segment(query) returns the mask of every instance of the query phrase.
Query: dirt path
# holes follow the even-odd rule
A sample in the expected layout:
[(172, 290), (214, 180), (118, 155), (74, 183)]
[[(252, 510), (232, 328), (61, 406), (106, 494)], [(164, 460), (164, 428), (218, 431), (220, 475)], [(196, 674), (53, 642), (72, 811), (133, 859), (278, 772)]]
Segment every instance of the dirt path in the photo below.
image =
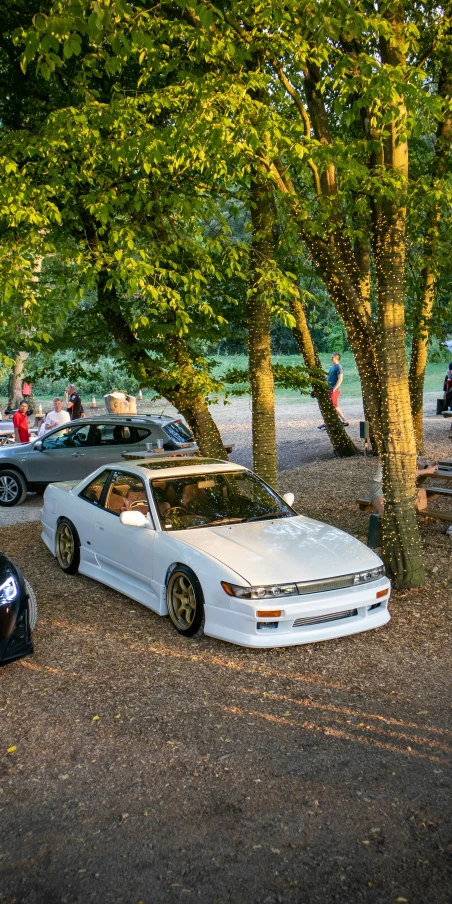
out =
[(445, 632), (449, 598), (441, 584), (429, 585), (428, 592), (401, 595), (392, 602), (393, 621), (382, 630), (325, 644), (257, 653), (206, 639), (191, 644), (176, 636), (167, 621), (80, 576), (64, 577), (40, 542), (37, 524), (23, 524), (3, 531), (3, 547), (20, 561), (35, 586), (41, 606), (35, 656), (2, 670), (1, 738), (2, 742), (0, 900), (5, 904), (81, 904), (90, 901), (164, 904), (191, 899), (208, 904), (295, 902), (393, 902), (404, 898), (412, 904), (450, 903), (450, 814), (452, 779), (452, 731), (450, 703), (450, 649)]
[[(431, 521), (422, 525), (429, 581), (424, 589), (392, 595), (392, 621), (383, 629), (345, 639), (296, 648), (254, 652), (205, 638), (191, 644), (174, 633), (168, 621), (82, 576), (64, 576), (40, 540), (38, 523), (21, 522), (2, 528), (2, 547), (20, 563), (37, 592), (40, 610), (33, 657), (0, 670), (0, 742), (2, 775), (0, 782), (0, 904), (170, 904), (190, 900), (206, 904), (391, 904), (395, 902), (450, 904), (452, 887), (450, 814), (452, 799), (452, 738), (450, 608), (452, 544), (444, 534), (445, 526)], [(319, 443), (316, 460), (280, 474), (281, 490), (294, 489), (297, 509), (365, 537), (368, 517), (358, 511), (353, 498), (365, 489), (375, 462), (334, 460), (306, 407), (278, 418), (282, 441), (293, 443), (290, 455), (300, 454), (300, 420)], [(244, 410), (236, 409), (222, 429), (237, 440), (237, 456), (247, 454)], [(450, 453), (443, 420), (427, 422), (431, 455)]]

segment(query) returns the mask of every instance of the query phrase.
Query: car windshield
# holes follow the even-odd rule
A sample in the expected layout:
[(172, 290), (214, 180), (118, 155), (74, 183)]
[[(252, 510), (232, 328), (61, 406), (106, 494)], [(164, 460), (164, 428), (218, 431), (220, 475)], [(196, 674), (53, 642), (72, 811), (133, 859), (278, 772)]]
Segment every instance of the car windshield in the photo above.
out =
[(192, 475), (180, 477), (157, 478), (150, 481), (162, 528), (167, 531), (191, 529), (200, 527), (294, 516), (294, 511), (255, 475), (248, 471), (214, 473), (205, 475)]

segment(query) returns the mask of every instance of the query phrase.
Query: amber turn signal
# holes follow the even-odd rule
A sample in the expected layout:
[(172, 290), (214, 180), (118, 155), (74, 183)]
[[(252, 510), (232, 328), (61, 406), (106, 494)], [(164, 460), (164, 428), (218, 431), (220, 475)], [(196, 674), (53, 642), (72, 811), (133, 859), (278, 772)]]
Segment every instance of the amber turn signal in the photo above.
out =
[(269, 611), (257, 611), (257, 613), (256, 613), (258, 617), (280, 617), (282, 614), (282, 610), (273, 610)]
[(383, 589), (385, 590), (381, 590), (376, 593), (376, 598), (378, 599), (383, 597), (387, 595), (389, 591), (387, 590), (389, 589)]

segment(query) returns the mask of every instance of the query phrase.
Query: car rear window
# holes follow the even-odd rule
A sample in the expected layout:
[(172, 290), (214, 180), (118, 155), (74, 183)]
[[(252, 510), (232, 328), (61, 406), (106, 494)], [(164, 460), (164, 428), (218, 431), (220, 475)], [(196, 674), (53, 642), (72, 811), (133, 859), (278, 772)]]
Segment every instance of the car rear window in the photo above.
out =
[(163, 426), (164, 432), (168, 435), (170, 439), (177, 443), (181, 443), (194, 442), (194, 438), (191, 432), (185, 424), (181, 421), (173, 421)]

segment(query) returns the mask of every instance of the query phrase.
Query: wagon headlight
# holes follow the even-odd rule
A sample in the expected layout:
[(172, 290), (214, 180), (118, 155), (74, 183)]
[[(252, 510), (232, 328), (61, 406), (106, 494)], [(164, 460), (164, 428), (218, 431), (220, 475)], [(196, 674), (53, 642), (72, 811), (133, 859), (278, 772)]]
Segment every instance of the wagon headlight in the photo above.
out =
[(357, 585), (377, 580), (385, 576), (385, 570), (384, 565), (379, 566), (379, 567), (366, 571), (361, 572), (354, 574), (353, 583)]
[(221, 585), (226, 593), (231, 596), (243, 599), (257, 600), (264, 599), (272, 599), (280, 597), (285, 597), (297, 595), (297, 585), (293, 583), (289, 584), (284, 584), (250, 587), (244, 587), (221, 581)]
[(18, 586), (14, 577), (10, 576), (0, 587), (0, 604), (10, 602), (16, 598), (19, 591)]

